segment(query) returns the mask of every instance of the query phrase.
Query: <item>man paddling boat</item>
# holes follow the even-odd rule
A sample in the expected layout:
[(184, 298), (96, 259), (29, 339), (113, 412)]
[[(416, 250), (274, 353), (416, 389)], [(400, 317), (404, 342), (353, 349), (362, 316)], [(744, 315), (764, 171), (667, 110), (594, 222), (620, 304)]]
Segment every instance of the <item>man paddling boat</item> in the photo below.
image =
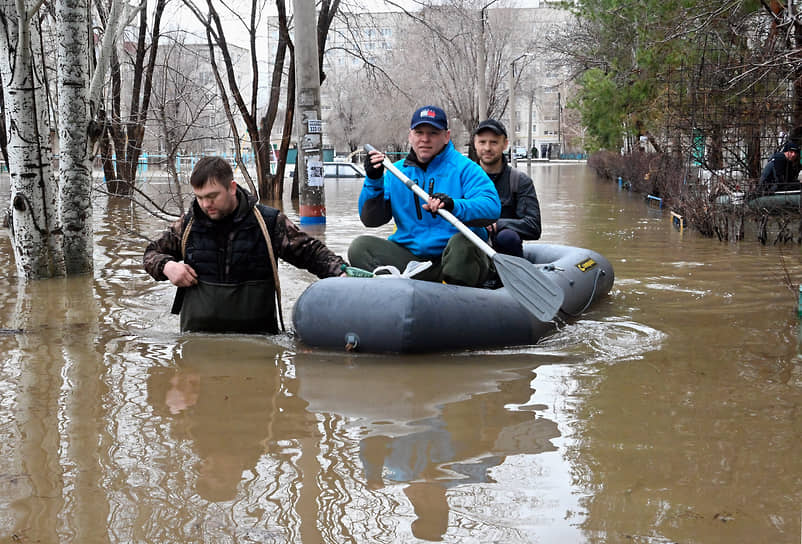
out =
[(429, 201), (423, 201), (392, 173), (383, 171), (384, 154), (374, 150), (368, 153), (365, 161), (366, 177), (359, 199), (360, 218), (367, 227), (377, 227), (393, 220), (397, 230), (387, 239), (367, 235), (356, 238), (349, 247), (349, 260), (354, 267), (372, 270), (387, 264), (403, 270), (410, 261), (433, 261), (433, 266), (416, 275), (418, 279), (470, 286), (480, 286), (489, 275), (491, 261), (486, 254), (437, 213), (442, 207), (470, 227), (484, 241), (489, 240), (485, 227), (498, 219), (501, 208), (499, 197), (490, 179), (479, 166), (458, 152), (451, 143), (446, 113), (437, 106), (424, 106), (413, 112), (408, 139), (411, 149), (406, 158), (395, 163), (399, 169), (430, 195)]

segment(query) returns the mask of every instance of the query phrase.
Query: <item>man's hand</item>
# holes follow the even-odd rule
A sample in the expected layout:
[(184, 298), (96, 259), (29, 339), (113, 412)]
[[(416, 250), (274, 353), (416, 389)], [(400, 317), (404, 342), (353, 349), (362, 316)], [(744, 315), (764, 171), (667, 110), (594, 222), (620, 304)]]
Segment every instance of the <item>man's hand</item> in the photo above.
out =
[(454, 200), (445, 193), (435, 193), (430, 195), (428, 203), (423, 205), (422, 208), (426, 210), (436, 217), (438, 209), (443, 208), (447, 211), (452, 212), (454, 208)]
[(174, 261), (167, 261), (164, 266), (163, 271), (164, 275), (170, 280), (172, 284), (178, 287), (188, 287), (198, 284), (197, 275), (193, 268), (187, 264)]
[(366, 155), (364, 163), (365, 171), (368, 178), (373, 179), (378, 179), (382, 177), (384, 172), (384, 167), (382, 163), (386, 155), (378, 151), (371, 151)]

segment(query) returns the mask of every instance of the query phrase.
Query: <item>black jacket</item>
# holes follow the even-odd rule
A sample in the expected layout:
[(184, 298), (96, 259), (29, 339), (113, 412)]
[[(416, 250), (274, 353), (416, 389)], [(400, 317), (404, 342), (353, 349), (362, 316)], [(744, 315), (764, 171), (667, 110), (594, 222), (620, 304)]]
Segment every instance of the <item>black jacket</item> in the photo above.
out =
[(797, 178), (800, 171), (800, 165), (798, 160), (794, 163), (790, 162), (782, 151), (773, 154), (762, 171), (757, 191), (761, 194), (772, 194), (777, 191), (794, 190), (798, 190), (800, 186)]
[[(523, 240), (536, 240), (540, 238), (541, 232), (541, 220), (539, 203), (532, 180), (525, 174), (519, 170), (516, 172), (517, 182), (511, 184), (512, 168), (505, 160), (504, 167), (500, 173), (490, 176), (498, 192), (502, 207), (500, 217), (497, 221), (498, 230), (510, 229), (518, 233)], [(518, 185), (512, 188), (511, 185)]]

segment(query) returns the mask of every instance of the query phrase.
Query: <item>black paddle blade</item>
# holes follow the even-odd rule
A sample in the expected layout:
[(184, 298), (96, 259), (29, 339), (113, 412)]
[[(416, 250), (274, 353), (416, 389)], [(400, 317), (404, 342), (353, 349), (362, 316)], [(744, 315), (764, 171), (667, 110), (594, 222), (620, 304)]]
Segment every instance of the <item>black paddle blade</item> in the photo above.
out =
[(560, 309), (564, 300), (564, 293), (561, 288), (542, 271), (526, 259), (504, 254), (496, 253), (493, 257), (493, 262), (504, 286), (508, 288), (519, 303), (539, 320), (545, 322), (551, 321)]

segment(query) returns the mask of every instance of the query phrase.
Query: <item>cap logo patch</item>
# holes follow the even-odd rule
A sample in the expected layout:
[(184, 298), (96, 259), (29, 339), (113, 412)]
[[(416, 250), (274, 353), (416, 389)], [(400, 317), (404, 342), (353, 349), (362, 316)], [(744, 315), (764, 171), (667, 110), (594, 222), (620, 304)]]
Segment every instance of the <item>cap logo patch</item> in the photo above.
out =
[(429, 117), (433, 118), (436, 117), (436, 113), (431, 110), (427, 109), (420, 112), (420, 117)]

